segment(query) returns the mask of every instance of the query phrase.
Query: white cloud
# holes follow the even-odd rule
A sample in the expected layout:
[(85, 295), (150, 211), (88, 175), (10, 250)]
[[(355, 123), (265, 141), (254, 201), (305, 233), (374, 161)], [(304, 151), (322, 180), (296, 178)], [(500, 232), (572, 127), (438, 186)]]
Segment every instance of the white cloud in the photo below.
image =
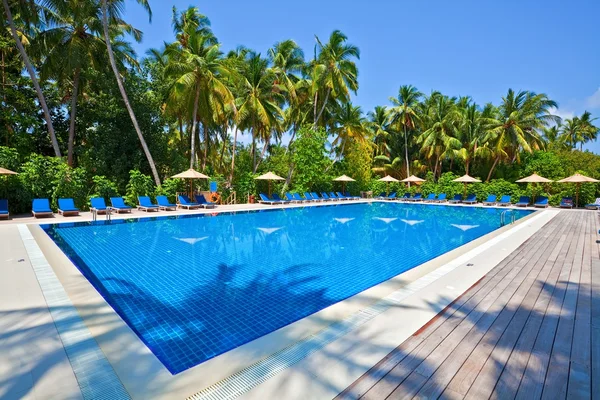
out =
[(585, 102), (587, 107), (594, 109), (600, 108), (600, 86), (592, 95), (587, 98)]
[(549, 109), (550, 113), (553, 115), (559, 116), (563, 120), (572, 118), (576, 115), (575, 112), (564, 109), (559, 109), (553, 107)]

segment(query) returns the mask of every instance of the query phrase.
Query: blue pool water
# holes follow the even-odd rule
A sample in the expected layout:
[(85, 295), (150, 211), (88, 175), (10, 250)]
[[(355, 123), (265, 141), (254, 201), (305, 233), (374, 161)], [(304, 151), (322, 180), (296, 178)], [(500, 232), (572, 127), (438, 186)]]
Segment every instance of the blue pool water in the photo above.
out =
[[(498, 228), (502, 209), (490, 208), (456, 207), (376, 202), (371, 204), (356, 204), (199, 216), (148, 218), (96, 224), (86, 223), (47, 225), (43, 228), (172, 374), (176, 374), (218, 355), (271, 332), (384, 281)], [(518, 219), (526, 215), (529, 211), (514, 211)]]

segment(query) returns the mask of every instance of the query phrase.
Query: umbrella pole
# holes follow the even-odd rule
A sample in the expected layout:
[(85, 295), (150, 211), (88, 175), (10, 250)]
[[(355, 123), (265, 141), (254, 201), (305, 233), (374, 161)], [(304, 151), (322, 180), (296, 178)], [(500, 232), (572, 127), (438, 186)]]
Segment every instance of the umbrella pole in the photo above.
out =
[(467, 183), (465, 182), (462, 184), (464, 185), (463, 198), (466, 198), (467, 192)]
[(389, 196), (389, 182), (387, 182), (386, 185), (386, 196)]
[(578, 206), (578, 199), (580, 188), (580, 183), (577, 183), (576, 186), (576, 197), (575, 208), (579, 207)]

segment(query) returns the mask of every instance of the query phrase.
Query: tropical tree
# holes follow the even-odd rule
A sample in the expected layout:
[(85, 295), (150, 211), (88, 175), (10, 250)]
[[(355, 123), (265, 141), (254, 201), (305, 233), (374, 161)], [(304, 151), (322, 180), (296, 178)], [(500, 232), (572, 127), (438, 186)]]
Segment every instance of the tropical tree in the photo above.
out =
[[(204, 154), (202, 167), (203, 171), (206, 166), (209, 142), (209, 127), (219, 120), (225, 118), (226, 106), (233, 107), (234, 98), (228, 86), (227, 77), (230, 72), (223, 60), (223, 56), (216, 38), (201, 24), (178, 24), (174, 22), (174, 26), (183, 26), (183, 31), (177, 34), (179, 40), (166, 47), (165, 54), (168, 60), (165, 67), (165, 75), (174, 81), (168, 103), (177, 108), (182, 103), (191, 105), (191, 125), (190, 168), (193, 168), (196, 162), (196, 127), (199, 119), (203, 121), (204, 133)], [(188, 10), (182, 14), (181, 21), (187, 16), (187, 21), (193, 20), (189, 15), (195, 15), (200, 21), (205, 19), (198, 12)], [(199, 118), (199, 109), (203, 116)], [(179, 19), (174, 16), (174, 20)], [(185, 37), (184, 41), (180, 40)]]
[(428, 160), (434, 159), (433, 175), (435, 179), (441, 173), (443, 158), (453, 158), (460, 156), (461, 142), (457, 137), (457, 128), (461, 117), (460, 112), (456, 106), (454, 98), (450, 98), (441, 94), (435, 93), (432, 97), (433, 106), (430, 108), (428, 113), (422, 116), (424, 126), (427, 127), (416, 140), (422, 147), (422, 151)]
[[(320, 39), (316, 36), (315, 58), (310, 66), (312, 83), (314, 126), (317, 126), (326, 107), (330, 96), (344, 103), (348, 102), (350, 98), (350, 91), (355, 93), (358, 89), (358, 70), (354, 60), (360, 59), (360, 52), (358, 47), (347, 43), (347, 36), (337, 29), (331, 34), (327, 43), (323, 44)], [(319, 106), (319, 96), (324, 94), (320, 109)]]
[[(25, 35), (23, 31), (18, 31), (13, 16), (8, 0), (2, 0), (11, 34), (27, 70), (35, 90), (43, 112), (49, 134), (56, 157), (61, 157), (61, 153), (56, 136), (51, 115), (32, 63), (24, 47), (23, 41), (25, 40)], [(26, 15), (29, 17), (26, 23), (34, 24), (37, 19), (37, 5), (33, 2), (14, 1), (12, 5), (22, 15)]]
[(579, 117), (579, 122), (581, 131), (581, 135), (582, 139), (580, 142), (580, 150), (584, 150), (582, 148), (583, 144), (592, 141), (596, 140), (599, 130), (599, 128), (592, 123), (598, 118), (592, 118), (591, 113), (585, 110), (581, 117)]
[(365, 119), (362, 114), (362, 110), (359, 106), (355, 106), (350, 102), (339, 105), (335, 114), (336, 116), (336, 122), (332, 131), (335, 137), (332, 143), (332, 151), (338, 150), (338, 160), (344, 155), (346, 147), (349, 141), (363, 142), (366, 141), (368, 130), (365, 123)]
[(376, 145), (376, 155), (378, 156), (383, 155), (390, 156), (390, 147), (388, 143), (390, 137), (392, 133), (389, 123), (389, 116), (387, 108), (384, 106), (376, 106), (373, 111), (371, 111), (367, 114), (369, 119), (368, 124), (367, 124), (372, 133), (374, 141)]
[(408, 142), (408, 134), (415, 131), (416, 125), (419, 120), (419, 115), (417, 109), (419, 102), (423, 95), (417, 88), (411, 85), (404, 85), (399, 88), (397, 97), (391, 97), (390, 100), (393, 105), (389, 111), (390, 121), (390, 125), (403, 133), (404, 137), (404, 143), (406, 170), (407, 177), (410, 175), (410, 164)]
[(471, 165), (477, 155), (484, 156), (487, 150), (485, 146), (485, 139), (489, 122), (494, 112), (494, 108), (492, 104), (487, 104), (482, 111), (474, 102), (469, 99), (466, 103), (459, 100), (457, 105), (460, 115), (458, 123), (457, 138), (463, 143), (459, 153), (465, 164), (465, 173), (469, 174)]
[(551, 110), (557, 108), (557, 103), (550, 99), (544, 94), (538, 94), (528, 91), (522, 91), (516, 92), (509, 88), (507, 95), (503, 98), (495, 116), (489, 120), (488, 130), (485, 140), (489, 143), (489, 147), (494, 159), (486, 181), (491, 179), (495, 168), (500, 160), (506, 159), (512, 162), (518, 161), (520, 151), (532, 152), (543, 147), (543, 140), (539, 132), (554, 123), (560, 123), (560, 118), (551, 114)]
[[(102, 25), (98, 17), (100, 10), (97, 3), (86, 0), (47, 0), (42, 3), (42, 12), (45, 17), (44, 30), (38, 34), (35, 40), (38, 44), (37, 51), (42, 63), (40, 69), (40, 75), (42, 79), (54, 79), (68, 94), (64, 97), (70, 97), (71, 103), (68, 145), (68, 165), (73, 166), (73, 152), (77, 104), (81, 84), (86, 85), (86, 77), (83, 72), (90, 68), (98, 70), (102, 69), (106, 58), (105, 43), (101, 36), (102, 32)], [(123, 32), (124, 22), (120, 21), (118, 25), (111, 26), (111, 34), (117, 63), (122, 71), (127, 64), (138, 67), (135, 54), (127, 42), (118, 39)]]
[(246, 52), (245, 62), (241, 65), (240, 78), (238, 82), (237, 91), (236, 107), (238, 111), (238, 116), (235, 123), (241, 130), (249, 130), (252, 135), (252, 144), (251, 151), (253, 162), (253, 172), (256, 172), (259, 163), (256, 159), (256, 141), (261, 139), (264, 143), (261, 160), (269, 143), (273, 132), (281, 128), (284, 115), (280, 105), (286, 100), (276, 82), (277, 78), (275, 71), (269, 68), (269, 61), (258, 54), (253, 52)]
[[(101, 15), (103, 28), (104, 38), (111, 67), (115, 76), (122, 97), (143, 150), (150, 166), (156, 185), (159, 186), (161, 181), (152, 156), (140, 128), (134, 112), (127, 95), (117, 64), (112, 46), (110, 28), (112, 24), (118, 24), (123, 20), (120, 16), (123, 9), (125, 0), (101, 0)], [(142, 32), (132, 29), (130, 29), (125, 26), (127, 33), (131, 33), (136, 41), (141, 41)], [(147, 0), (135, 0), (146, 10), (151, 20), (151, 9)]]

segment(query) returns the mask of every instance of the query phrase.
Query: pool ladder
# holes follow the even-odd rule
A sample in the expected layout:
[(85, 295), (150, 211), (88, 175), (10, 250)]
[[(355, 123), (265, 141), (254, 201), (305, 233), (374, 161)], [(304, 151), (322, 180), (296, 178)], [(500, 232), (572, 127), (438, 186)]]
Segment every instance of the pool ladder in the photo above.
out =
[(501, 213), (500, 220), (500, 224), (501, 226), (505, 226), (507, 223), (507, 214), (510, 213), (510, 224), (514, 224), (516, 220), (516, 218), (515, 214), (512, 209), (511, 211), (509, 208), (509, 210), (505, 210)]

